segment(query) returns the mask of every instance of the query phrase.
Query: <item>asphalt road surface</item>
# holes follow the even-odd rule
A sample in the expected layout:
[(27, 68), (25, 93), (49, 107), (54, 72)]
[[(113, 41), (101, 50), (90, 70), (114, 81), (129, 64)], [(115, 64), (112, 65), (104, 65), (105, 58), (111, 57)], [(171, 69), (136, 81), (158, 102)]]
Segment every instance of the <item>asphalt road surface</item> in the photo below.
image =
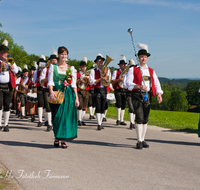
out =
[(152, 126), (148, 126), (146, 140), (151, 147), (140, 150), (136, 149), (136, 131), (128, 129), (129, 121), (127, 126), (115, 125), (116, 121), (111, 119), (103, 123), (105, 129), (97, 132), (97, 127), (96, 120), (89, 120), (87, 115), (85, 116), (86, 126), (80, 126), (78, 129), (78, 138), (72, 141), (67, 142), (68, 149), (56, 148), (53, 146), (54, 138), (53, 132), (46, 132), (46, 126), (37, 127), (37, 117), (35, 122), (31, 124), (30, 119), (19, 119), (12, 113), (9, 124), (10, 128), (10, 132), (6, 132), (0, 131), (0, 161), (7, 169), (8, 177), (12, 177), (16, 179), (22, 189), (27, 190), (110, 190), (189, 190), (200, 189), (200, 140), (196, 134), (186, 134)]

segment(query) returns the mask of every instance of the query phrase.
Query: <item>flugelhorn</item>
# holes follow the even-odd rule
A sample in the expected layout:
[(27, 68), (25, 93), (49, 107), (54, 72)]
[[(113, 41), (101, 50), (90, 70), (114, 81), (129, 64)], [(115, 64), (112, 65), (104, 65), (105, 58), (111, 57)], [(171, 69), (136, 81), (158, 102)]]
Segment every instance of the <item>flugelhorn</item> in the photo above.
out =
[(107, 65), (112, 61), (114, 60), (110, 57), (106, 55), (106, 58), (105, 63), (102, 68), (101, 71), (101, 77), (105, 77), (106, 75), (107, 80), (103, 81), (102, 82), (103, 86), (107, 87), (108, 86), (110, 85), (112, 79), (112, 75), (110, 70), (109, 74), (110, 72), (109, 76), (107, 70), (106, 72), (107, 68)]

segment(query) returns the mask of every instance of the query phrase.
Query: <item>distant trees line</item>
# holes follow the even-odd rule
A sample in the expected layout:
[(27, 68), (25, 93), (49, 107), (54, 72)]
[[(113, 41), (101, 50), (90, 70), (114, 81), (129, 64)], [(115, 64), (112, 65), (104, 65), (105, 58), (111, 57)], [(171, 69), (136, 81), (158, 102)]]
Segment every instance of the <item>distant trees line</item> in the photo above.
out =
[[(156, 99), (157, 98), (152, 97), (152, 103), (151, 108), (154, 109), (158, 110), (179, 111), (189, 111), (187, 110), (199, 112), (200, 110), (200, 93), (198, 93), (198, 92), (200, 88), (200, 81), (194, 81), (188, 82), (186, 87), (183, 88), (183, 86), (179, 84), (174, 85), (170, 81), (166, 84), (161, 84), (162, 88), (164, 92), (163, 96), (163, 102), (159, 105)], [(38, 61), (39, 59), (39, 55), (31, 54), (29, 54), (25, 51), (23, 46), (20, 46), (15, 43), (11, 35), (0, 30), (0, 44), (3, 44), (2, 43), (5, 38), (8, 40), (9, 44), (8, 46), (10, 50), (11, 55), (14, 59), (17, 65), (21, 67), (23, 69), (24, 64), (25, 64), (30, 68), (34, 65), (34, 61)], [(69, 63), (74, 66), (78, 71), (81, 60), (71, 59), (69, 57)], [(93, 66), (93, 61), (88, 60), (87, 66), (87, 70)], [(114, 67), (110, 67), (112, 73), (116, 68)], [(194, 109), (189, 109), (192, 105)], [(0, 22), (0, 27), (2, 26)], [(47, 58), (51, 55), (48, 55)]]

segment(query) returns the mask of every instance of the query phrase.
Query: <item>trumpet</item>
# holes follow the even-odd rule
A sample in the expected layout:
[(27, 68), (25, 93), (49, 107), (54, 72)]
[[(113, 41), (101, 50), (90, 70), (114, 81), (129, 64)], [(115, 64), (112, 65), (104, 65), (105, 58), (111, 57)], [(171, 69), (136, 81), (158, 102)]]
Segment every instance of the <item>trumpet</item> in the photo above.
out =
[(110, 85), (112, 79), (112, 75), (110, 69), (108, 68), (110, 72), (109, 73), (110, 73), (109, 76), (107, 71), (106, 72), (107, 68), (107, 65), (112, 61), (114, 60), (110, 57), (106, 55), (106, 60), (104, 65), (103, 66), (101, 70), (101, 77), (102, 77), (106, 76), (107, 80), (106, 81), (102, 81), (103, 86), (107, 87), (108, 86)]
[[(10, 66), (14, 64), (14, 59), (11, 57), (8, 58), (4, 56), (3, 58), (7, 61), (5, 61), (8, 66)], [(4, 76), (4, 72), (7, 70), (6, 69), (4, 66), (3, 67), (1, 63), (1, 69), (0, 73), (2, 73), (2, 71)], [(2, 64), (2, 61), (1, 62)]]

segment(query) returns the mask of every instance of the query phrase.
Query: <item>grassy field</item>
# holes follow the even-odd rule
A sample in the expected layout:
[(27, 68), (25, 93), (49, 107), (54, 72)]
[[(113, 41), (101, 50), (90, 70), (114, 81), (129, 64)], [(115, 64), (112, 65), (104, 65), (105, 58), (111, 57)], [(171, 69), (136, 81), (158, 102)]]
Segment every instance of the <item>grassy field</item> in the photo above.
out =
[[(166, 111), (155, 110), (151, 110), (148, 124), (171, 129), (174, 130), (184, 131), (193, 133), (197, 133), (198, 127), (199, 117), (199, 113), (186, 112)], [(114, 107), (109, 107), (108, 112), (106, 116), (106, 118), (110, 118), (117, 119), (116, 110), (116, 108)], [(128, 109), (126, 109), (124, 119), (125, 121), (129, 121)]]

